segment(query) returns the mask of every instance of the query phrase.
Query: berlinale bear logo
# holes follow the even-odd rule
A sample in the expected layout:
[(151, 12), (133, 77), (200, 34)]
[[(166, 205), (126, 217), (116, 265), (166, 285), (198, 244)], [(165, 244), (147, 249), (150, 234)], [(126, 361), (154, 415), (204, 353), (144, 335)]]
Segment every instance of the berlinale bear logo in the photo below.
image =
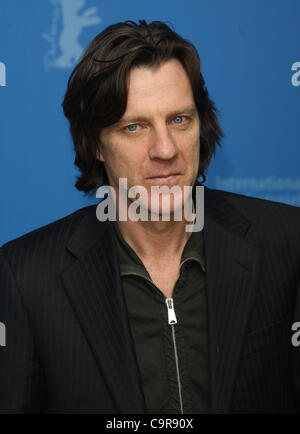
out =
[(51, 27), (49, 32), (43, 34), (43, 38), (49, 42), (50, 48), (47, 55), (44, 60), (46, 71), (50, 68), (68, 68), (75, 65), (84, 50), (79, 41), (80, 34), (85, 27), (92, 26), (101, 23), (101, 19), (97, 14), (97, 8), (93, 6), (82, 11), (83, 6), (86, 4), (86, 0), (49, 0), (54, 7), (53, 12)]

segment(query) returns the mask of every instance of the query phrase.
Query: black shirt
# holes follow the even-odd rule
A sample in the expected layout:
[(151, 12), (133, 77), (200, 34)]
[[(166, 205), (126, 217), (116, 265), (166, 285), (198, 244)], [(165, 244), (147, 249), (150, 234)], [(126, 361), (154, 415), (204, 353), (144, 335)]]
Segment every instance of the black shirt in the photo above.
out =
[(143, 389), (147, 413), (209, 413), (209, 406), (207, 324), (207, 307), (205, 285), (205, 267), (203, 237), (202, 231), (192, 233), (185, 246), (181, 257), (179, 277), (174, 288), (171, 301), (173, 305), (177, 324), (168, 324), (168, 309), (165, 296), (153, 282), (143, 263), (135, 252), (124, 239), (119, 229), (117, 222), (113, 222), (115, 237), (117, 245), (121, 279), (126, 301), (129, 318)]

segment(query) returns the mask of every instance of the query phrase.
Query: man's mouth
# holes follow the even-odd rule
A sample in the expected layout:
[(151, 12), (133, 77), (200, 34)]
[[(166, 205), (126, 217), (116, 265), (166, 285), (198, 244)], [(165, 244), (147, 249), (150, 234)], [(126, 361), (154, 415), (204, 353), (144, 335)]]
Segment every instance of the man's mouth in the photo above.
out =
[(173, 173), (175, 174), (163, 175), (159, 175), (147, 178), (146, 179), (146, 180), (151, 182), (151, 184), (167, 185), (174, 184), (175, 181), (177, 181), (180, 175), (179, 173)]
[(160, 175), (152, 176), (145, 179), (159, 179), (157, 180), (162, 179), (167, 180), (175, 177), (181, 175), (178, 173), (174, 173), (165, 175)]

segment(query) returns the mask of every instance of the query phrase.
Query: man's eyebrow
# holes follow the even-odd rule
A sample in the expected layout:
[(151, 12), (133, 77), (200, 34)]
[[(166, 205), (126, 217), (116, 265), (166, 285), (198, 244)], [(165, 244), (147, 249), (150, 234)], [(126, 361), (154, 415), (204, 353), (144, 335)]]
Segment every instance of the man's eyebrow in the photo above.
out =
[[(167, 116), (169, 118), (173, 116), (177, 116), (183, 114), (188, 114), (192, 116), (195, 116), (197, 112), (197, 108), (193, 106), (191, 107), (187, 107), (170, 112)], [(145, 122), (149, 121), (149, 118), (148, 118), (144, 116), (140, 116), (137, 114), (136, 116), (132, 116), (124, 118), (121, 118), (116, 124), (118, 125), (126, 123), (131, 123), (140, 121)]]
[(196, 115), (197, 111), (197, 108), (194, 106), (190, 107), (188, 107), (178, 110), (174, 111), (171, 113), (170, 113), (169, 117), (178, 115), (179, 114), (183, 114)]

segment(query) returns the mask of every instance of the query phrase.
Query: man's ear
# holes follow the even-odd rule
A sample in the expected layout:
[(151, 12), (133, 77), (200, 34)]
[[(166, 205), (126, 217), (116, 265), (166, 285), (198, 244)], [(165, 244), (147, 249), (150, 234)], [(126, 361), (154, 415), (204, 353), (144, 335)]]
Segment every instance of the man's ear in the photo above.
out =
[(101, 161), (101, 162), (105, 162), (105, 159), (102, 152), (102, 145), (103, 144), (99, 143), (97, 153), (97, 159)]

